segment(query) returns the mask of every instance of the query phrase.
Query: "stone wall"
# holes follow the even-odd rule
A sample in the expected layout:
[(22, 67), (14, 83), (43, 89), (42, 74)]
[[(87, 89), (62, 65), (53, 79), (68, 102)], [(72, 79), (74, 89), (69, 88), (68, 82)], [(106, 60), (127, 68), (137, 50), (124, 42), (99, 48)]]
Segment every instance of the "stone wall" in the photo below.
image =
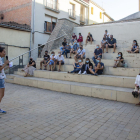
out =
[[(41, 56), (43, 56), (45, 52), (45, 50), (51, 51), (52, 50), (57, 48), (62, 45), (63, 39), (66, 38), (69, 43), (73, 32), (74, 27), (78, 27), (79, 26), (78, 24), (71, 21), (67, 19), (59, 19), (56, 25), (56, 26), (50, 36), (48, 40), (48, 42), (54, 39), (58, 38), (60, 39), (53, 41), (45, 45), (45, 47), (43, 48)], [(60, 38), (59, 37), (64, 35), (66, 32), (67, 36), (66, 34), (65, 36)]]

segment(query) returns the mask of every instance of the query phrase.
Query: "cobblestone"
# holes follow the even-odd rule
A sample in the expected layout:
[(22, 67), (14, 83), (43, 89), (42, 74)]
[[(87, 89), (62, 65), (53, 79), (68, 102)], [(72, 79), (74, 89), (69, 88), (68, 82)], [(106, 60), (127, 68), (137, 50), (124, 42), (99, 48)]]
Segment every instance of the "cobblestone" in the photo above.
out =
[(132, 104), (118, 102), (82, 96), (75, 95), (64, 93), (52, 91), (17, 85), (6, 83), (6, 89), (5, 96), (0, 106), (3, 109), (7, 111), (8, 114), (0, 115), (0, 140), (49, 140), (140, 140), (140, 108)]

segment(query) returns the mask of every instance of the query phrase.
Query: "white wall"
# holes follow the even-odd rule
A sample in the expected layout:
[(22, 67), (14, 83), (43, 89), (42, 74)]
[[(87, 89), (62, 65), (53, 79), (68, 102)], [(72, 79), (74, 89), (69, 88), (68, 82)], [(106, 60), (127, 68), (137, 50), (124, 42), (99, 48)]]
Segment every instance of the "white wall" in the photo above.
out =
[[(103, 12), (103, 10), (102, 10), (93, 4), (91, 3), (89, 7), (89, 24), (98, 23), (102, 23), (103, 21), (103, 16), (102, 14), (102, 19), (100, 19), (100, 12), (104, 13)], [(91, 7), (93, 7), (93, 16), (91, 13)]]
[(134, 39), (138, 41), (139, 45), (140, 43), (140, 21), (136, 21), (132, 22), (127, 22), (119, 23), (103, 24), (95, 25), (79, 27), (75, 27), (73, 32), (74, 32), (78, 35), (79, 32), (81, 32), (83, 36), (84, 40), (84, 44), (88, 33), (89, 32), (91, 32), (93, 36), (93, 37), (96, 41), (96, 43), (100, 44), (101, 41), (103, 37), (104, 33), (106, 29), (108, 30), (109, 34), (113, 34), (117, 41), (118, 47), (129, 47), (131, 46)]

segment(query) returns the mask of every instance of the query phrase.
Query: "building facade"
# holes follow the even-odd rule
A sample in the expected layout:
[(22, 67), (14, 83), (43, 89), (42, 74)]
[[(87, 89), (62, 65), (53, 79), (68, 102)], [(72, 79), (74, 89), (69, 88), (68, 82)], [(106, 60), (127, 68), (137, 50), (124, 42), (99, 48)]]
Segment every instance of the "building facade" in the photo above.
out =
[[(0, 22), (15, 22), (21, 24), (25, 24), (31, 27), (31, 41), (30, 48), (34, 48), (39, 46), (37, 45), (43, 44), (47, 42), (52, 32), (56, 25), (58, 20), (64, 18), (69, 20), (77, 24), (82, 25), (94, 24), (99, 23), (113, 21), (113, 20), (110, 16), (106, 14), (104, 9), (97, 4), (91, 0), (5, 0), (7, 1), (2, 1), (0, 7)], [(33, 54), (35, 60), (38, 56), (38, 50), (35, 50)]]

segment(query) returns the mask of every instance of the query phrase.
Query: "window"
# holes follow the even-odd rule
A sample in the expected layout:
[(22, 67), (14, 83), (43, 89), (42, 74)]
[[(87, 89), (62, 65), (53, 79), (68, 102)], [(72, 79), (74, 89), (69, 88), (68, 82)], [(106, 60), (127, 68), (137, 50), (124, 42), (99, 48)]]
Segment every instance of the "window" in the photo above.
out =
[(91, 7), (91, 13), (93, 16), (93, 7)]
[(55, 27), (56, 23), (54, 22), (49, 22), (45, 21), (44, 26), (44, 31), (47, 32), (52, 32)]
[(100, 19), (102, 19), (102, 12), (100, 12)]
[(55, 28), (57, 19), (49, 16), (46, 16), (46, 21), (44, 23), (44, 31), (46, 32), (50, 32), (50, 34), (53, 30)]

